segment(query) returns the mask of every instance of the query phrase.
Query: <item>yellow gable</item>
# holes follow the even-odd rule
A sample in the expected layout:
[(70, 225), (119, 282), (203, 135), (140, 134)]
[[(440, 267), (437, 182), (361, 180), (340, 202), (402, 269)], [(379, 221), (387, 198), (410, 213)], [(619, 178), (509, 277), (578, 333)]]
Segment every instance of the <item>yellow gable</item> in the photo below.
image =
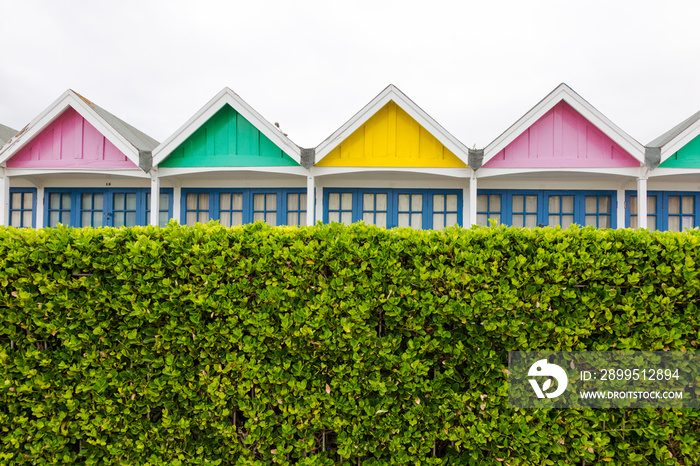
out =
[(367, 121), (316, 164), (315, 166), (336, 167), (466, 167), (465, 163), (458, 158), (415, 120), (395, 103), (391, 101), (372, 116)]

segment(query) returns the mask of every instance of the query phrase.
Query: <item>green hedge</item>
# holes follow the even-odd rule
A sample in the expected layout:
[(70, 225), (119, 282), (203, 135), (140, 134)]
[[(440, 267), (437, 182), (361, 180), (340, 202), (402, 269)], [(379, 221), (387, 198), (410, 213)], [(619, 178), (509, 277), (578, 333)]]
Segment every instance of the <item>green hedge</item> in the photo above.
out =
[(507, 407), (507, 350), (696, 350), (699, 326), (699, 233), (653, 233), (632, 230), (475, 228), (435, 231), (385, 230), (365, 225), (276, 228), (255, 224), (230, 230), (214, 224), (186, 228), (171, 224), (167, 228), (0, 230), (0, 464), (102, 464), (127, 465), (232, 464), (561, 464), (700, 464), (700, 413), (696, 410), (517, 410)]

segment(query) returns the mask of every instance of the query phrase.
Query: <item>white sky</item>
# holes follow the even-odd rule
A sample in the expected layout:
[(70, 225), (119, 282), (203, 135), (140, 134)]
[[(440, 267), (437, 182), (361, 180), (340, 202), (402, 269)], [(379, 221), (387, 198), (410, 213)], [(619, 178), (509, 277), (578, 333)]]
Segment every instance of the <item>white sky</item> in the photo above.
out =
[(270, 121), (278, 123), (294, 142), (306, 148), (317, 145), (392, 82), (465, 145), (484, 147), (563, 81), (631, 136), (645, 144), (700, 109), (700, 1), (625, 0), (493, 1), (288, 1), (64, 0), (0, 0), (0, 123), (20, 130), (70, 87), (161, 142), (167, 138), (226, 85)]

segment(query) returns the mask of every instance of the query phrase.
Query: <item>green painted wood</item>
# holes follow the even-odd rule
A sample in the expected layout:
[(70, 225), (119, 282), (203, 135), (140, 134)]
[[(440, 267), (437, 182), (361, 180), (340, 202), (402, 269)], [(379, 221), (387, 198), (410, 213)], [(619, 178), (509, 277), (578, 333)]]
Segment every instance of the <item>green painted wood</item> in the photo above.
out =
[(677, 152), (660, 164), (659, 167), (682, 168), (700, 168), (700, 136), (697, 136)]
[(225, 105), (166, 158), (159, 166), (164, 167), (241, 167), (264, 166), (299, 166), (296, 162), (229, 105)]

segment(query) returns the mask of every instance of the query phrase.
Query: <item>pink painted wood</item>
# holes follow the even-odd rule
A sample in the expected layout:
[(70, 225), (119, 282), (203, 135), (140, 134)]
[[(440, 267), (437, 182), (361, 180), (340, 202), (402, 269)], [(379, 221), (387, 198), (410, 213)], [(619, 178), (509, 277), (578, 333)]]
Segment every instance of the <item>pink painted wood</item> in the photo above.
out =
[(131, 161), (73, 108), (69, 108), (57, 118), (7, 162), (7, 168), (53, 168), (130, 169), (138, 167)]
[(483, 166), (486, 168), (597, 168), (620, 167), (639, 167), (641, 163), (628, 153), (564, 101), (561, 101)]

